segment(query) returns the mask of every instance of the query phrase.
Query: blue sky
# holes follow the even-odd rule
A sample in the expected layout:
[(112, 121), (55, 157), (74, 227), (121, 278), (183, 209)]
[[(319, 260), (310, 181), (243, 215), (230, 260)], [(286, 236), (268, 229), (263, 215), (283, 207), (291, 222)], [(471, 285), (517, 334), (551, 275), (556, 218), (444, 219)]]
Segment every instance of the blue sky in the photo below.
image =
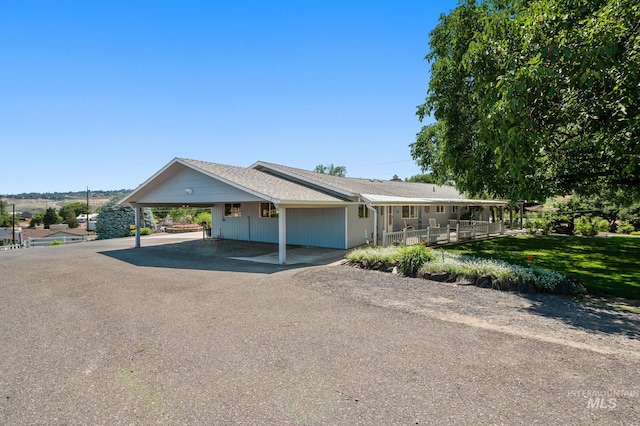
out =
[(260, 160), (311, 170), (318, 164), (345, 165), (348, 177), (405, 178), (421, 172), (411, 159), (409, 147), (422, 125), (415, 116), (416, 106), (424, 102), (430, 68), (424, 58), (428, 50), (428, 35), (442, 13), (449, 13), (457, 1), (306, 1), (43, 1), (0, 1), (0, 138), (4, 161), (0, 194), (135, 188), (175, 157), (183, 157), (241, 166)]

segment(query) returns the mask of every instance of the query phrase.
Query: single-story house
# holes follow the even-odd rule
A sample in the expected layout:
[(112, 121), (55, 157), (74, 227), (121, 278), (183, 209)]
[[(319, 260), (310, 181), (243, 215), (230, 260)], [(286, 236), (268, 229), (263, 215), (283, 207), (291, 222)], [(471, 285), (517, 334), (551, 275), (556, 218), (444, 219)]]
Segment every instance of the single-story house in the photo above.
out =
[(136, 220), (136, 247), (140, 246), (139, 227), (142, 207), (178, 207), (185, 206), (211, 208), (213, 238), (279, 243), (279, 263), (286, 264), (286, 244), (346, 249), (361, 245), (371, 241), (376, 244), (382, 232), (392, 232), (408, 227), (447, 226), (451, 219), (458, 219), (473, 207), (481, 209), (486, 221), (488, 206), (498, 206), (502, 209), (509, 204), (503, 200), (479, 200), (467, 199), (451, 186), (406, 182), (396, 179), (388, 180), (339, 177), (261, 161), (255, 163), (247, 168), (176, 157), (119, 202), (134, 207)]
[(20, 233), (16, 238), (17, 242), (21, 244), (30, 241), (31, 246), (49, 246), (53, 241), (57, 241), (67, 243), (87, 241), (89, 235), (87, 231), (81, 228), (48, 229), (38, 228), (23, 228)]

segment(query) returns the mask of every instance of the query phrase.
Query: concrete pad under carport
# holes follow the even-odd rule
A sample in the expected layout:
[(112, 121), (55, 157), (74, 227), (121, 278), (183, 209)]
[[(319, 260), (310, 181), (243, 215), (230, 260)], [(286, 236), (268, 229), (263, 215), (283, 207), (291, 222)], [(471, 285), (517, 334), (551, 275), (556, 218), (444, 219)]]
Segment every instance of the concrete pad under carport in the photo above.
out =
[[(345, 250), (314, 247), (297, 247), (286, 250), (286, 265), (305, 264), (327, 264), (339, 261), (343, 259), (347, 251)], [(250, 257), (230, 257), (230, 259), (279, 265), (279, 251), (274, 252)]]
[[(166, 245), (169, 252), (173, 243), (186, 243), (191, 241), (198, 246), (179, 247), (174, 250), (181, 251), (187, 250), (195, 255), (210, 257), (215, 253), (215, 257), (225, 257), (229, 259), (267, 264), (279, 265), (279, 245), (275, 243), (267, 243), (237, 240), (204, 238), (200, 232), (174, 234), (164, 233), (158, 233), (142, 237), (143, 246), (151, 246)], [(286, 265), (295, 265), (306, 264), (321, 265), (328, 264), (342, 260), (348, 250), (292, 245), (288, 245), (286, 251)], [(243, 256), (237, 256), (240, 252)]]

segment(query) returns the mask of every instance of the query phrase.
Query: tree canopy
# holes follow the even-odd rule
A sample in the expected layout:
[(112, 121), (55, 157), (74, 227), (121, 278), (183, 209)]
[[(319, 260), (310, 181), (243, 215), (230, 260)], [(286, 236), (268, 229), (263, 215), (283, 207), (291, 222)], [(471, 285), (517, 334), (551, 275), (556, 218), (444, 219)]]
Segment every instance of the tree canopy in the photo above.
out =
[(336, 166), (335, 167), (333, 163), (325, 167), (323, 164), (321, 164), (315, 167), (314, 172), (332, 175), (336, 176), (345, 177), (347, 170), (345, 166)]
[(431, 65), (431, 75), (425, 103), (417, 108), (420, 121), (431, 114), (436, 122), (423, 127), (411, 147), (412, 156), (425, 171), (429, 171), (440, 183), (452, 178), (460, 189), (473, 195), (482, 193), (513, 199), (541, 199), (558, 194), (603, 194), (630, 202), (640, 199), (640, 77), (640, 4), (635, 0), (489, 0), (483, 1), (465, 0), (447, 15), (442, 15), (438, 25), (430, 34), (430, 51), (426, 57)]

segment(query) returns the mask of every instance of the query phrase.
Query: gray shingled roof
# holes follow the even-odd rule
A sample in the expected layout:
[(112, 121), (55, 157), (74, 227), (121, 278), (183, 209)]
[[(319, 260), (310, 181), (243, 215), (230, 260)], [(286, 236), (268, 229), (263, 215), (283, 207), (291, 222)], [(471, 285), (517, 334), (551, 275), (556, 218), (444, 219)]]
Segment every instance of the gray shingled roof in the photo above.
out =
[(276, 203), (293, 205), (298, 204), (322, 204), (326, 205), (341, 204), (347, 201), (357, 201), (359, 197), (375, 205), (392, 204), (412, 204), (455, 203), (459, 200), (487, 204), (496, 202), (492, 200), (468, 200), (453, 187), (430, 184), (395, 181), (385, 181), (377, 179), (349, 178), (329, 175), (266, 162), (257, 162), (248, 168), (184, 158), (176, 158), (126, 197), (121, 203), (134, 203), (154, 186), (162, 174), (177, 167), (188, 167), (247, 192)]
[(459, 199), (466, 199), (454, 187), (431, 184), (399, 181), (342, 177), (319, 173), (266, 162), (256, 162), (253, 167), (259, 169), (268, 169), (275, 173), (282, 172), (290, 176), (296, 176), (302, 180), (355, 195), (368, 194), (408, 198)]
[(342, 202), (342, 199), (327, 194), (277, 177), (251, 168), (240, 167), (183, 158), (178, 158), (178, 160), (204, 172), (219, 177), (251, 192), (259, 194), (267, 198), (280, 201), (316, 202), (320, 203), (325, 202)]

